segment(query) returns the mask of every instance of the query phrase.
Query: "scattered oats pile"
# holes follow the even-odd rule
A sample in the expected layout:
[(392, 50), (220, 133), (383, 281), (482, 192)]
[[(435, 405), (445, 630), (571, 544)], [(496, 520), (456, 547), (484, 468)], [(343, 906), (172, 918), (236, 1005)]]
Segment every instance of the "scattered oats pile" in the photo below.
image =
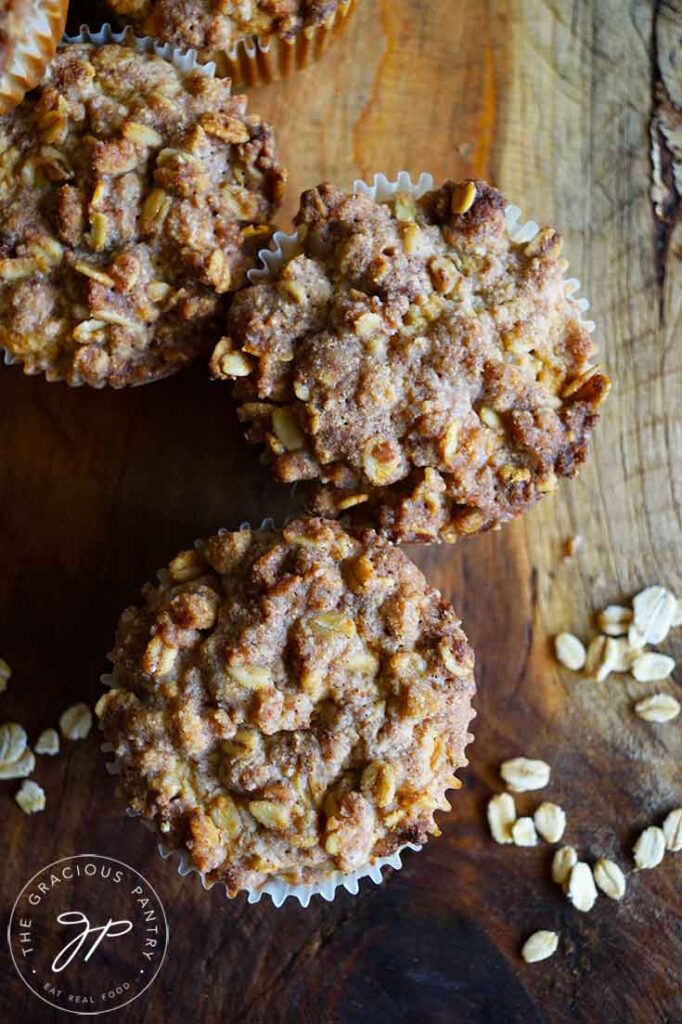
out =
[[(545, 761), (518, 757), (502, 762), (499, 772), (509, 791), (495, 794), (488, 803), (487, 816), (491, 835), (497, 843), (526, 847), (537, 845), (541, 839), (550, 844), (559, 843), (567, 829), (567, 815), (562, 807), (550, 801), (542, 801), (530, 816), (518, 816), (513, 793), (521, 794), (540, 790), (548, 786), (551, 779), (551, 768)], [(620, 865), (601, 855), (592, 866), (581, 858), (573, 845), (564, 845), (557, 849), (551, 862), (551, 876), (576, 910), (585, 913), (593, 908), (600, 891), (612, 900), (620, 901), (626, 894), (626, 876)], [(641, 833), (633, 848), (634, 870), (650, 869), (659, 865), (667, 852), (679, 852), (682, 848), (682, 806), (670, 811), (661, 826), (650, 826)], [(522, 946), (521, 955), (527, 963), (539, 962), (552, 956), (558, 948), (559, 936), (555, 931), (541, 930), (531, 935)]]
[[(43, 788), (28, 776), (32, 775), (36, 766), (36, 755), (55, 756), (60, 750), (59, 733), (53, 728), (48, 728), (41, 732), (32, 750), (29, 745), (26, 731), (20, 724), (13, 722), (0, 723), (0, 780), (24, 779), (14, 798), (20, 807), (27, 815), (45, 810), (46, 798)], [(86, 704), (78, 703), (65, 710), (60, 718), (59, 725), (63, 737), (68, 740), (84, 739), (89, 733), (92, 725), (92, 713)], [(12, 674), (8, 663), (0, 658), (0, 693), (5, 691)]]
[[(598, 635), (594, 637), (586, 648), (582, 641), (570, 632), (563, 632), (555, 637), (555, 650), (558, 661), (573, 671), (582, 673), (598, 682), (603, 682), (613, 673), (629, 673), (640, 683), (666, 683), (675, 669), (675, 660), (665, 654), (646, 649), (651, 645), (658, 645), (665, 640), (671, 629), (682, 625), (682, 601), (663, 585), (649, 586), (635, 596), (631, 606), (609, 605), (597, 614)], [(643, 697), (634, 704), (634, 712), (645, 721), (658, 725), (676, 719), (680, 712), (680, 701), (671, 693), (659, 690)]]

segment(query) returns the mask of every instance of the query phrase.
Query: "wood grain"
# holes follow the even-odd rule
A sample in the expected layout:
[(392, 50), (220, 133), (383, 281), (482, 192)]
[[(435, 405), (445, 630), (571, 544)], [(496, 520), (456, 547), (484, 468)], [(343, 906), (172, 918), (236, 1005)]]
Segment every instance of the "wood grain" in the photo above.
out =
[[(454, 548), (420, 549), (415, 558), (456, 605), (479, 655), (476, 739), (454, 811), (443, 818), (443, 835), (380, 887), (307, 909), (229, 902), (157, 860), (152, 835), (120, 814), (94, 736), (39, 764), (36, 777), (47, 789), (48, 809), (29, 820), (10, 799), (17, 784), (2, 783), (3, 914), (30, 875), (54, 858), (88, 850), (120, 857), (148, 875), (167, 906), (171, 929), (170, 955), (155, 986), (117, 1018), (129, 1022), (471, 1022), (658, 1022), (682, 1020), (679, 974), (681, 856), (667, 858), (659, 869), (630, 876), (627, 898), (619, 906), (602, 898), (589, 916), (574, 912), (549, 880), (550, 849), (497, 848), (488, 837), (483, 813), (503, 758), (521, 753), (546, 758), (554, 769), (549, 796), (567, 808), (570, 839), (586, 857), (608, 854), (630, 869), (633, 837), (682, 800), (682, 725), (650, 726), (631, 715), (632, 700), (650, 688), (616, 676), (598, 687), (559, 669), (552, 658), (550, 638), (565, 627), (587, 636), (594, 609), (659, 581), (682, 593), (681, 497), (682, 489), (682, 206), (679, 120), (682, 101), (682, 14), (678, 0), (576, 0), (572, 3), (428, 0), (362, 0), (346, 35), (318, 65), (281, 84), (253, 92), (251, 107), (275, 122), (291, 181), (280, 223), (286, 226), (301, 189), (327, 178), (348, 187), (355, 176), (429, 169), (436, 177), (485, 175), (533, 217), (560, 227), (573, 270), (592, 300), (600, 347), (615, 384), (585, 470), (523, 521)], [(218, 527), (293, 511), (296, 497), (274, 485), (240, 437), (225, 392), (197, 367), (170, 381), (117, 394), (66, 389), (7, 370), (0, 374), (0, 651), (16, 670), (0, 716), (24, 722), (33, 738), (73, 700), (96, 700), (117, 615), (159, 565), (194, 538)], [(22, 986), (3, 951), (1, 962), (0, 1019), (56, 1021)], [(524, 937), (541, 926), (561, 931), (560, 953), (547, 963), (526, 967), (517, 955)], [(570, 564), (560, 559), (564, 539), (579, 532), (585, 543)], [(682, 659), (680, 633), (665, 648)], [(74, 22), (88, 19), (87, 3), (73, 9)]]

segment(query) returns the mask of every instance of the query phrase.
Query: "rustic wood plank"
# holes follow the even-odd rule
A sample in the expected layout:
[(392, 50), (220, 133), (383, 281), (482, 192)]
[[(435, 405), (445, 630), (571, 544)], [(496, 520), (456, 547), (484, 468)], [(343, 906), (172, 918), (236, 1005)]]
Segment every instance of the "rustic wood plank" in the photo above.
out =
[[(592, 610), (656, 581), (681, 591), (680, 496), (682, 489), (682, 205), (679, 152), (656, 120), (662, 109), (680, 115), (682, 15), (678, 1), (581, 0), (570, 5), (529, 0), (452, 5), (451, 0), (363, 0), (346, 36), (315, 68), (252, 94), (252, 108), (274, 121), (290, 174), (290, 190), (280, 221), (285, 226), (301, 189), (326, 178), (348, 186), (355, 176), (429, 169), (436, 177), (486, 175), (533, 217), (561, 227), (572, 268), (592, 301), (600, 348), (616, 384), (584, 472), (521, 522), (450, 549), (420, 549), (414, 554), (431, 579), (456, 603), (479, 656), (476, 739), (453, 813), (443, 816), (443, 835), (380, 887), (307, 909), (228, 902), (157, 860), (152, 836), (119, 813), (94, 735), (39, 766), (36, 775), (48, 792), (48, 810), (33, 820), (23, 817), (10, 799), (17, 784), (2, 783), (4, 860), (1, 904), (7, 908), (29, 875), (55, 857), (91, 850), (121, 857), (148, 875), (170, 911), (170, 958), (151, 991), (123, 1013), (128, 1021), (359, 1022), (659, 1022), (682, 1017), (678, 977), (681, 859), (669, 856), (659, 870), (632, 875), (623, 905), (601, 899), (591, 915), (576, 914), (549, 880), (550, 850), (497, 848), (488, 837), (483, 814), (502, 758), (524, 752), (553, 764), (552, 796), (569, 812), (568, 838), (588, 857), (610, 854), (626, 867), (635, 834), (682, 800), (680, 723), (654, 728), (632, 717), (631, 702), (648, 687), (614, 678), (599, 687), (557, 669), (549, 638), (564, 627), (588, 635)], [(114, 395), (67, 388), (0, 372), (0, 565), (0, 651), (16, 669), (0, 715), (24, 722), (33, 737), (75, 699), (95, 701), (117, 614), (170, 554), (213, 528), (293, 511), (296, 496), (273, 485), (239, 435), (224, 392), (197, 367), (171, 381)], [(5, 955), (0, 960), (0, 1015), (6, 1020), (57, 1020), (23, 989)], [(522, 939), (539, 926), (561, 930), (560, 954), (547, 963), (527, 968), (517, 957)], [(571, 563), (561, 561), (563, 541), (579, 532), (585, 542)], [(72, 23), (86, 19), (89, 5), (73, 3)], [(682, 659), (679, 633), (665, 648)], [(518, 799), (524, 811), (537, 804), (531, 795)]]

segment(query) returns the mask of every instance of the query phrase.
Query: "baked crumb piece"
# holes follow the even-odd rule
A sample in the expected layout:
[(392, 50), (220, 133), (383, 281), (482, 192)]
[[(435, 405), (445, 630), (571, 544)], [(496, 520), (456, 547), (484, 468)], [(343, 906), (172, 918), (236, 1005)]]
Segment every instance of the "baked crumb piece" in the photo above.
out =
[(121, 788), (132, 810), (154, 821), (169, 847), (188, 850), (193, 863), (210, 880), (224, 883), (230, 896), (247, 887), (258, 887), (272, 875), (294, 882), (316, 882), (336, 870), (348, 872), (439, 832), (433, 816), (447, 789), (458, 785), (453, 772), (464, 763), (473, 691), (473, 655), (455, 614), (403, 552), (369, 532), (351, 536), (337, 522), (303, 518), (277, 530), (222, 532), (171, 560), (159, 586), (145, 586), (143, 606), (129, 608), (120, 619), (114, 652), (114, 685), (96, 705), (101, 727), (119, 762)]
[(119, 17), (134, 24), (143, 33), (178, 47), (196, 49), (203, 61), (214, 60), (217, 52), (229, 50), (239, 39), (254, 36), (265, 38), (272, 35), (291, 40), (302, 31), (314, 29), (332, 16), (340, 5), (340, 0), (255, 0), (246, 4), (240, 0), (133, 0), (107, 0), (110, 7)]
[(283, 482), (306, 481), (309, 505), (316, 513), (373, 523), (387, 538), (404, 541), (453, 541), (462, 535), (489, 529), (522, 513), (564, 476), (572, 476), (586, 457), (589, 437), (611, 383), (590, 361), (595, 351), (575, 300), (567, 295), (560, 236), (546, 227), (530, 242), (513, 242), (506, 227), (504, 197), (484, 182), (448, 183), (416, 200), (405, 193), (383, 203), (324, 184), (303, 194), (297, 220), (301, 251), (283, 264), (271, 281), (255, 284), (237, 295), (228, 314), (226, 334), (213, 354), (212, 373), (232, 381), (247, 439), (267, 446), (276, 478)]
[(26, 369), (77, 384), (120, 386), (143, 383), (171, 374), (216, 342), (228, 294), (243, 283), (245, 272), (270, 235), (269, 222), (280, 197), (284, 177), (275, 157), (272, 129), (254, 116), (247, 116), (245, 96), (231, 96), (229, 80), (217, 80), (198, 70), (183, 74), (164, 59), (116, 44), (99, 47), (71, 44), (61, 48), (41, 84), (15, 110), (0, 119), (0, 342)]

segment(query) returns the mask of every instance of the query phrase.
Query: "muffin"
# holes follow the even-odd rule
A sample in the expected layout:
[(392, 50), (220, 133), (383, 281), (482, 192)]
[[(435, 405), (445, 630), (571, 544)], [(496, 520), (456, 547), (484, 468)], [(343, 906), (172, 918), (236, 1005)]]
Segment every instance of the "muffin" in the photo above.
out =
[(49, 62), (52, 58), (64, 30), (69, 0), (0, 0), (0, 114), (5, 113), (22, 100), (25, 93), (40, 81)]
[(521, 513), (577, 469), (586, 457), (590, 434), (611, 382), (589, 362), (595, 351), (577, 301), (569, 296), (559, 234), (545, 227), (529, 241), (513, 240), (505, 213), (507, 201), (484, 181), (449, 182), (418, 197), (403, 191), (380, 203), (364, 194), (347, 194), (329, 184), (304, 192), (297, 217), (298, 239), (287, 256), (268, 257), (268, 271), (236, 297), (228, 315), (226, 335), (214, 349), (210, 367), (215, 377), (235, 381), (234, 392), (249, 441), (266, 444), (276, 479), (283, 482), (306, 481), (308, 508), (326, 517), (347, 514), (355, 523), (368, 522), (393, 541), (454, 541), (459, 536), (493, 528)]
[(117, 758), (121, 788), (131, 810), (153, 822), (168, 847), (186, 852), (207, 883), (223, 882), (230, 897), (245, 889), (256, 890), (272, 877), (296, 884), (323, 881), (335, 872), (347, 873), (439, 832), (432, 815), (445, 806), (444, 790), (459, 785), (452, 772), (464, 764), (474, 686), (473, 654), (455, 614), (404, 553), (369, 531), (352, 536), (336, 522), (304, 517), (279, 530), (221, 532), (173, 559), (157, 584), (144, 587), (142, 606), (129, 608), (120, 619), (113, 655), (113, 687), (96, 705), (101, 727)]
[(254, 116), (247, 116), (245, 97), (231, 95), (229, 82), (215, 79), (199, 69), (184, 73), (160, 57), (118, 44), (102, 46), (71, 44), (60, 50), (40, 86), (0, 122), (0, 345), (30, 373), (41, 372), (72, 384), (123, 386), (144, 383), (169, 375), (216, 343), (231, 291), (241, 286), (257, 249), (270, 238), (269, 222), (281, 196), (284, 176), (276, 157), (272, 129)]
[(323, 52), (331, 38), (345, 27), (354, 0), (255, 0), (245, 3), (241, 0), (138, 0), (106, 0), (121, 21), (132, 23), (137, 31), (178, 48), (196, 50), (202, 61), (215, 61), (219, 75), (229, 75), (235, 84), (253, 85), (274, 80), (310, 63)]

